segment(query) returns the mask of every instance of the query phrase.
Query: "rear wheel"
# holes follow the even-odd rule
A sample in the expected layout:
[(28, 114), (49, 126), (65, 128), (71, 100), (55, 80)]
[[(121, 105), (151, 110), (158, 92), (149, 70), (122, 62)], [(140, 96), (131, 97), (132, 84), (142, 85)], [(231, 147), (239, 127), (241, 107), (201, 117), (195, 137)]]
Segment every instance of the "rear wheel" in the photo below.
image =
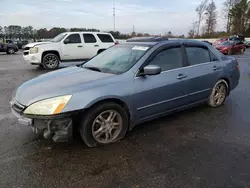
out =
[(55, 54), (51, 53), (47, 53), (49, 54), (44, 55), (42, 59), (42, 65), (45, 69), (52, 70), (58, 68), (60, 63), (59, 57)]
[(8, 48), (7, 50), (7, 54), (14, 54), (15, 53), (15, 49), (13, 48)]
[(245, 50), (246, 49), (241, 49), (240, 52), (240, 54), (244, 54)]
[(103, 103), (95, 106), (87, 111), (82, 120), (79, 127), (80, 133), (82, 139), (88, 147), (95, 147), (100, 145), (104, 145), (116, 142), (123, 138), (127, 132), (129, 121), (128, 115), (126, 111), (123, 107), (116, 103), (110, 102), (106, 102), (108, 103)]
[(228, 86), (227, 82), (225, 80), (221, 79), (222, 80), (217, 81), (212, 90), (209, 97), (208, 101), (208, 105), (211, 107), (215, 108), (220, 106), (223, 105), (226, 99), (228, 92), (229, 87)]

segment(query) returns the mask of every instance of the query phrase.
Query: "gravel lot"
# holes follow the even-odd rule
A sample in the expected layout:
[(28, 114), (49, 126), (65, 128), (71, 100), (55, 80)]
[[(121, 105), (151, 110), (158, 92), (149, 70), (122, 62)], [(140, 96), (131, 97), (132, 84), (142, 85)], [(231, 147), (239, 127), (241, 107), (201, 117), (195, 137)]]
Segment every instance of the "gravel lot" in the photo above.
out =
[(215, 109), (202, 106), (178, 113), (150, 122), (137, 126), (120, 142), (105, 147), (88, 149), (79, 141), (67, 143), (54, 143), (39, 137), (28, 127), (18, 124), (16, 119), (10, 112), (9, 102), (14, 89), (25, 81), (46, 72), (36, 67), (25, 63), (20, 52), (14, 55), (0, 54), (0, 131), (0, 188), (29, 188), (42, 187), (46, 188), (63, 187), (103, 187), (107, 188), (140, 187), (193, 187), (224, 187), (229, 188), (250, 187), (250, 116), (249, 111), (250, 107), (250, 69), (249, 65), (250, 59), (250, 51), (246, 51), (244, 55), (238, 56), (241, 72), (241, 78), (239, 86), (233, 91), (223, 107)]

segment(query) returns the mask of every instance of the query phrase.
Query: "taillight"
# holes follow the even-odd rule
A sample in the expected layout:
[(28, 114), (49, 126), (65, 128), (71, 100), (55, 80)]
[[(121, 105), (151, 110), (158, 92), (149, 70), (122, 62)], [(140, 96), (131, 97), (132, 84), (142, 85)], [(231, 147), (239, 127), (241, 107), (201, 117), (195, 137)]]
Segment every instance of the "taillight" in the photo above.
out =
[(116, 45), (120, 43), (117, 41), (113, 43), (115, 44), (113, 45)]

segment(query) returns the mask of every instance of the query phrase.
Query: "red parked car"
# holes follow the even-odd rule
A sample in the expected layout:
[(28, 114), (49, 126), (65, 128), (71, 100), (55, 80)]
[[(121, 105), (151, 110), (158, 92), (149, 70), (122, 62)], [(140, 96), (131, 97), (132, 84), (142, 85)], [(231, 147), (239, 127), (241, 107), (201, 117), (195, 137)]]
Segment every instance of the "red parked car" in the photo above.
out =
[(216, 45), (216, 49), (220, 51), (221, 53), (230, 55), (240, 53), (240, 54), (244, 54), (246, 47), (246, 45), (241, 41), (234, 42), (226, 41), (218, 45)]

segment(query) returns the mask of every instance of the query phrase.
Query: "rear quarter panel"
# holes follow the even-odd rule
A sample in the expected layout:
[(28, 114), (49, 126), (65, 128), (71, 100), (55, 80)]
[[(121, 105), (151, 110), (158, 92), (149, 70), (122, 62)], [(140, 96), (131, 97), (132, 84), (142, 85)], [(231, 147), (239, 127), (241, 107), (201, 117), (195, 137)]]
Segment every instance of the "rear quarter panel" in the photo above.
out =
[(224, 66), (225, 65), (223, 74), (227, 77), (230, 83), (230, 90), (231, 90), (235, 89), (239, 82), (240, 76), (240, 72), (238, 68), (236, 67), (238, 67), (238, 63), (236, 57), (230, 56), (231, 57), (227, 57), (227, 59), (223, 61)]

